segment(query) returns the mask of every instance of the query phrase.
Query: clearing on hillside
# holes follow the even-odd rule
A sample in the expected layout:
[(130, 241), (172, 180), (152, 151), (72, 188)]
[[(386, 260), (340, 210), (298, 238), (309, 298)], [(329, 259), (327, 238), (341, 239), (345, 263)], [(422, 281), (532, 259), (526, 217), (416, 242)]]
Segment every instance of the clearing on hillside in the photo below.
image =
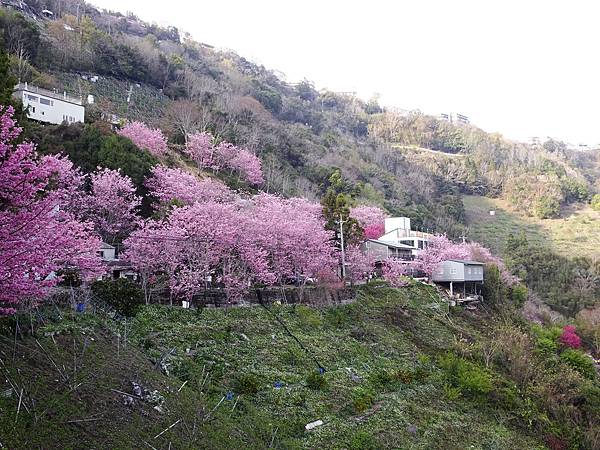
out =
[[(553, 219), (540, 219), (524, 216), (512, 210), (506, 202), (500, 199), (495, 199), (479, 196), (464, 196), (463, 201), (465, 209), (466, 221), (469, 230), (468, 237), (473, 240), (481, 242), (498, 253), (502, 251), (505, 242), (509, 234), (518, 234), (523, 230), (531, 243), (539, 245), (550, 245), (556, 252), (568, 257), (586, 256), (591, 257), (600, 256), (600, 213), (594, 211), (587, 206), (582, 205), (564, 210), (561, 218)], [(495, 211), (495, 215), (490, 215), (490, 211)]]

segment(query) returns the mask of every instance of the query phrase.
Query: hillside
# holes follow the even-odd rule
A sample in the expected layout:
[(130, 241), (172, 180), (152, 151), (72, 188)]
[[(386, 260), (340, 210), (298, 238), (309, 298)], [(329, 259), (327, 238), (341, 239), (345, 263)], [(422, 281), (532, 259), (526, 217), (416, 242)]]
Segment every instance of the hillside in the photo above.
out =
[[(557, 360), (552, 363), (532, 351), (537, 344), (517, 325), (494, 319), (486, 313), (454, 310), (449, 314), (433, 289), (419, 285), (399, 290), (375, 285), (361, 289), (355, 304), (314, 308), (299, 305), (225, 309), (183, 310), (160, 306), (144, 307), (132, 320), (116, 323), (100, 312), (80, 314), (50, 308), (37, 317), (34, 337), (24, 324), (14, 340), (14, 325), (5, 324), (0, 342), (3, 370), (12, 384), (7, 384), (0, 399), (2, 444), (11, 448), (117, 447), (122, 448), (373, 448), (545, 448), (545, 444), (565, 442), (590, 448), (598, 442), (590, 427), (599, 420), (593, 401), (597, 402), (597, 388)], [(153, 393), (144, 400), (134, 395), (132, 382)], [(325, 424), (305, 432), (304, 425), (319, 419)], [(545, 360), (548, 367), (543, 378), (535, 368)], [(302, 344), (306, 351), (282, 327), (282, 322)], [(567, 408), (554, 409), (553, 402), (559, 402)], [(317, 363), (326, 369), (320, 376)]]
[[(498, 253), (502, 253), (507, 239), (510, 234), (517, 235), (523, 231), (532, 244), (542, 246), (548, 246), (561, 255), (568, 257), (583, 257), (597, 258), (600, 254), (600, 213), (584, 205), (575, 205), (564, 210), (561, 218), (543, 220), (525, 216), (514, 210), (506, 201), (478, 196), (464, 196), (465, 216), (469, 237), (493, 249)], [(491, 216), (488, 211), (494, 211), (495, 215)]]

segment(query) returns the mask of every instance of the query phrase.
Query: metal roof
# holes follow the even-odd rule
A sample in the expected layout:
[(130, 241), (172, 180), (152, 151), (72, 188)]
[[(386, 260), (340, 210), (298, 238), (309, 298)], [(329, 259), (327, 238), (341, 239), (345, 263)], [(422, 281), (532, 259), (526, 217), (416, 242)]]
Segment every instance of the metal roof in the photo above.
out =
[(469, 265), (484, 265), (484, 263), (475, 261), (464, 260), (454, 259), (448, 259), (450, 260), (445, 260), (448, 261), (456, 262)]
[(404, 244), (396, 244), (388, 242), (375, 239), (368, 239), (367, 242), (373, 242), (379, 244), (385, 245), (389, 247), (401, 249), (415, 249), (416, 247)]

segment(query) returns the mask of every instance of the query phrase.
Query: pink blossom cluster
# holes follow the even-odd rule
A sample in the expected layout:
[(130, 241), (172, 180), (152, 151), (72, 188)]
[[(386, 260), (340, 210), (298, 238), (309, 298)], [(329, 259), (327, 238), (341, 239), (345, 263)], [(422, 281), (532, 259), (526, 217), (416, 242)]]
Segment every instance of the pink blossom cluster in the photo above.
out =
[(406, 278), (405, 278), (409, 272), (409, 265), (404, 261), (392, 258), (388, 258), (382, 265), (382, 275), (384, 280), (388, 281), (391, 286), (396, 287), (404, 287), (408, 285)]
[(357, 206), (350, 209), (350, 217), (358, 221), (358, 222), (363, 229), (366, 239), (376, 239), (380, 237), (384, 234), (384, 221), (388, 216), (380, 207), (366, 206)]
[(101, 262), (96, 253), (101, 241), (93, 234), (92, 224), (80, 222), (61, 206), (69, 196), (73, 181), (77, 183), (80, 177), (66, 158), (50, 156), (40, 159), (36, 156), (34, 144), (16, 142), (21, 132), (13, 119), (13, 108), (0, 108), (0, 315), (12, 314), (22, 302), (41, 300), (47, 293), (47, 289), (59, 281), (58, 270), (76, 267), (83, 279), (92, 279), (102, 272)]
[(166, 155), (168, 148), (167, 140), (160, 129), (153, 129), (141, 122), (135, 121), (129, 123), (117, 132), (120, 135), (129, 138), (138, 148), (148, 150), (153, 155), (159, 157)]
[(137, 226), (138, 220), (137, 212), (141, 204), (141, 198), (136, 194), (136, 190), (131, 179), (117, 170), (97, 168), (99, 169), (90, 175), (91, 187), (91, 192), (83, 197), (80, 216), (94, 224), (97, 233), (108, 243), (113, 243), (124, 238)]
[(152, 196), (163, 203), (168, 203), (176, 201), (186, 205), (190, 205), (196, 202), (205, 202), (211, 200), (217, 202), (228, 202), (232, 201), (236, 198), (236, 194), (220, 181), (212, 178), (207, 178), (200, 180), (192, 174), (179, 168), (169, 168), (165, 166), (159, 165), (153, 168), (151, 175), (146, 181), (145, 185), (149, 190)]
[(259, 158), (248, 150), (224, 141), (215, 146), (213, 136), (209, 133), (195, 133), (188, 136), (185, 152), (195, 161), (199, 168), (204, 169), (210, 169), (214, 171), (229, 170), (233, 173), (237, 173), (243, 180), (253, 185), (258, 185), (264, 182), (261, 162)]
[(281, 283), (290, 277), (307, 278), (323, 272), (334, 272), (338, 254), (332, 244), (330, 232), (324, 230), (324, 219), (320, 216), (319, 205), (314, 205), (303, 199), (284, 199), (266, 194), (260, 194), (248, 200), (241, 200), (230, 203), (220, 203), (210, 200), (176, 208), (164, 221), (150, 220), (125, 241), (126, 251), (125, 256), (148, 282), (158, 273), (167, 275), (172, 294), (181, 297), (189, 297), (207, 285), (208, 278), (223, 285), (228, 297), (233, 300), (239, 299), (255, 283), (270, 285)]
[(559, 339), (561, 343), (567, 347), (576, 349), (581, 347), (581, 341), (580, 337), (576, 333), (576, 327), (572, 325), (568, 325), (563, 328), (563, 331)]

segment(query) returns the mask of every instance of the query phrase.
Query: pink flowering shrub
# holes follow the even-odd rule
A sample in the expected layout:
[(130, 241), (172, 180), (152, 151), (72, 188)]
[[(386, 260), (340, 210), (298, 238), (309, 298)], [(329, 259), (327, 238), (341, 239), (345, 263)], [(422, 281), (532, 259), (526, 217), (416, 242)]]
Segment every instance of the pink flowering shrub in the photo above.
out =
[(120, 135), (129, 138), (138, 148), (147, 150), (155, 156), (160, 157), (164, 156), (168, 150), (167, 140), (160, 129), (153, 129), (141, 122), (134, 121), (129, 123), (117, 132)]
[(568, 325), (563, 328), (563, 331), (559, 339), (562, 344), (570, 348), (577, 349), (581, 347), (581, 341), (580, 337), (576, 333), (576, 327), (572, 325)]

